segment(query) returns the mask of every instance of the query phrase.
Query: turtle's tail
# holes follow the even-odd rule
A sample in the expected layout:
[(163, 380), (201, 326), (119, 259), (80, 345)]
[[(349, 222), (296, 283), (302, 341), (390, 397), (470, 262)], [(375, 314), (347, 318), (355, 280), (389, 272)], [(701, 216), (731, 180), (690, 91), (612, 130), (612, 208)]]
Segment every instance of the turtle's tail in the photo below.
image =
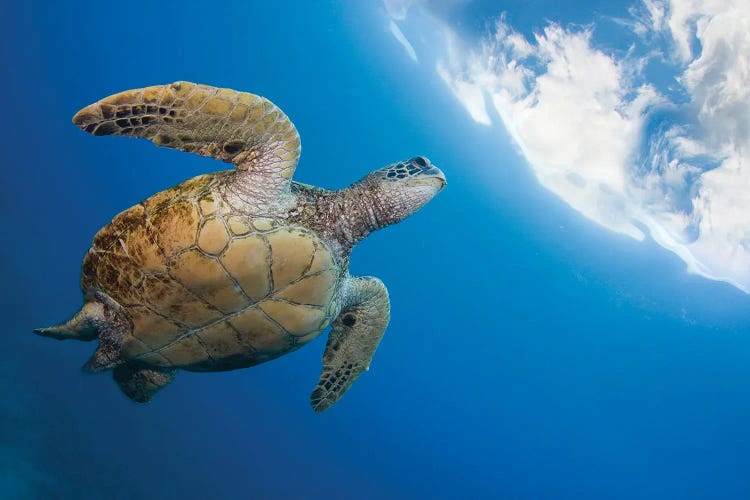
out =
[(104, 315), (103, 304), (96, 301), (92, 301), (85, 304), (81, 310), (77, 313), (68, 321), (62, 324), (50, 327), (35, 329), (33, 332), (39, 335), (59, 339), (75, 339), (83, 341), (89, 341), (98, 338), (99, 326)]

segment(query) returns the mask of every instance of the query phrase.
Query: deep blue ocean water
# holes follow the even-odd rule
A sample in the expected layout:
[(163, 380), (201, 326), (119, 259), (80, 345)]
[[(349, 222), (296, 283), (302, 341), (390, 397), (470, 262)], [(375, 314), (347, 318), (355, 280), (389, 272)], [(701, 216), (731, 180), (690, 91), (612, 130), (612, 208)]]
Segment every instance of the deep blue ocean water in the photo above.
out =
[[(456, 103), (432, 68), (411, 64), (391, 38), (379, 3), (319, 1), (315, 2), (13, 2), (2, 6), (0, 44), (3, 66), (2, 91), (1, 300), (4, 325), (0, 345), (0, 498), (750, 498), (750, 297), (730, 286), (685, 273), (684, 263), (655, 244), (635, 242), (591, 224), (540, 187), (501, 130), (477, 127)], [(117, 91), (184, 79), (268, 96), (288, 114), (301, 133), (303, 152), (295, 180), (337, 189), (384, 165), (422, 153), (443, 169), (450, 185), (413, 218), (370, 236), (353, 252), (351, 274), (380, 276), (390, 290), (393, 320), (370, 368), (335, 407), (320, 415), (312, 413), (307, 399), (317, 380), (325, 336), (289, 356), (251, 369), (215, 374), (182, 373), (148, 405), (138, 405), (124, 398), (107, 374), (87, 375), (79, 369), (94, 349), (93, 343), (59, 342), (34, 336), (31, 330), (64, 320), (80, 307), (79, 265), (94, 233), (116, 213), (156, 192), (202, 172), (225, 168), (211, 160), (123, 138), (96, 138), (80, 132), (69, 120), (79, 108)]]

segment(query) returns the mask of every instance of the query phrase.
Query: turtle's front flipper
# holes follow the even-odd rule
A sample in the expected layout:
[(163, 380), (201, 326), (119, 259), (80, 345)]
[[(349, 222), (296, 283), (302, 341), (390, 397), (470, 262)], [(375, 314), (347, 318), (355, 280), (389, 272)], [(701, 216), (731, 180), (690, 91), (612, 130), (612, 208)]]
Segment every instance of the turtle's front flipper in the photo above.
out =
[(155, 393), (168, 384), (173, 379), (176, 372), (175, 370), (161, 369), (156, 369), (128, 364), (124, 364), (114, 368), (113, 373), (113, 378), (124, 394), (134, 401), (143, 403), (149, 401)]
[(234, 163), (238, 172), (238, 179), (250, 177), (254, 185), (258, 185), (271, 195), (286, 191), (300, 155), (300, 139), (295, 127), (281, 110), (265, 98), (248, 93), (185, 82), (178, 82), (171, 84), (131, 90), (110, 96), (79, 111), (72, 121), (82, 129), (95, 135), (121, 135), (147, 138), (157, 145), (195, 153)]
[(339, 400), (363, 371), (368, 369), (372, 358), (390, 320), (390, 308), (387, 290), (382, 282), (378, 278), (365, 277), (363, 278), (350, 278), (345, 295), (348, 306), (343, 308), (333, 325), (323, 357), (323, 369), (316, 388), (311, 395), (311, 405), (316, 412), (322, 412)]

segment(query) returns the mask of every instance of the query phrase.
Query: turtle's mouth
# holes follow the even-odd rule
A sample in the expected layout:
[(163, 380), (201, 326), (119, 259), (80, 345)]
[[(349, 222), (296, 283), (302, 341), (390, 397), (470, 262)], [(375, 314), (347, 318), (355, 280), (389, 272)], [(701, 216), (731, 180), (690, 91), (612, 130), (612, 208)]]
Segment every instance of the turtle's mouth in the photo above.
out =
[(441, 170), (433, 166), (414, 178), (409, 180), (409, 184), (414, 187), (419, 187), (423, 186), (435, 188), (439, 193), (447, 184), (445, 176)]

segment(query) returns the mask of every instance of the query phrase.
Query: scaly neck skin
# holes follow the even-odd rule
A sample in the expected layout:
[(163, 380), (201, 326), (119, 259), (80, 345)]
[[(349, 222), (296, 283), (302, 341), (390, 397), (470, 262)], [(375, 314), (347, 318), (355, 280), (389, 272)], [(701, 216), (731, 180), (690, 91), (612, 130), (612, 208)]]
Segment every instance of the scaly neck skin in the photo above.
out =
[(338, 221), (339, 240), (351, 248), (374, 231), (385, 227), (391, 223), (384, 214), (387, 209), (387, 203), (379, 189), (372, 184), (360, 181), (349, 187), (337, 192), (337, 201), (336, 214)]
[(397, 222), (389, 213), (390, 203), (382, 191), (374, 184), (362, 180), (347, 188), (337, 191), (330, 191), (294, 183), (293, 190), (297, 196), (297, 204), (290, 216), (290, 222), (298, 221), (324, 235), (329, 239), (337, 242), (347, 251), (372, 232)]

